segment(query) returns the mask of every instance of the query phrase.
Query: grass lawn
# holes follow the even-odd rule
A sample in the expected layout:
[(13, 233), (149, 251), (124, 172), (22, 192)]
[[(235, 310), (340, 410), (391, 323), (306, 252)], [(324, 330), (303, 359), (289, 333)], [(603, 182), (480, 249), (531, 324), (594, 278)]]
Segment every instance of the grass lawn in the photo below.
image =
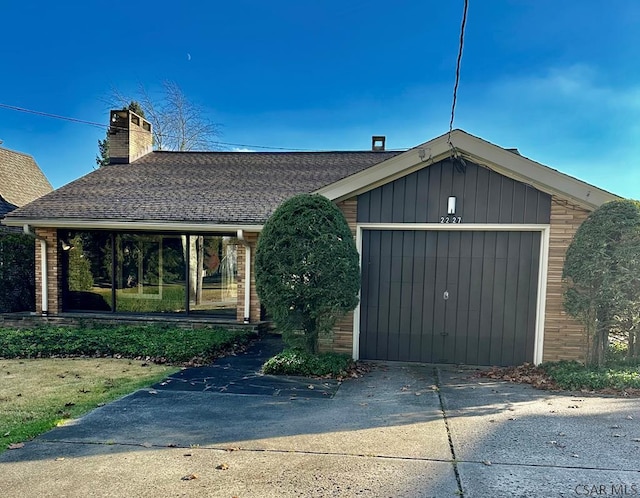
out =
[(28, 440), (71, 418), (77, 417), (96, 407), (157, 381), (178, 370), (175, 366), (149, 364), (139, 360), (105, 358), (93, 359), (53, 359), (22, 359), (0, 360), (0, 454), (11, 444)]
[(77, 417), (98, 406), (156, 382), (179, 369), (176, 364), (194, 365), (211, 363), (218, 357), (240, 349), (256, 337), (250, 330), (231, 330), (218, 327), (192, 330), (153, 325), (145, 326), (122, 326), (96, 328), (46, 327), (20, 330), (0, 328), (0, 453), (11, 444), (26, 441), (52, 428), (68, 419)]

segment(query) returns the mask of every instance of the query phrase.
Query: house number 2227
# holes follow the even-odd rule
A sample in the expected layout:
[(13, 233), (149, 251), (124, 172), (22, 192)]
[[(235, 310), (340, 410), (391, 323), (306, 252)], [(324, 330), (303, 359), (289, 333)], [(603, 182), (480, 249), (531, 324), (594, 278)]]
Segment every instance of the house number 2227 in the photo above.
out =
[(441, 216), (440, 219), (440, 223), (445, 224), (449, 224), (449, 223), (453, 224), (457, 224), (462, 223), (462, 217), (458, 216)]

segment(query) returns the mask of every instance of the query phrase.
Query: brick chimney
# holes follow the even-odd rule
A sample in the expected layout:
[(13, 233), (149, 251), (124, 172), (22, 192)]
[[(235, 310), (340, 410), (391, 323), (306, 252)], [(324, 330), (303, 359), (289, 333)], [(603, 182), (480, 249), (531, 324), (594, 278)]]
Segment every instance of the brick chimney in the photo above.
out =
[(153, 138), (151, 124), (143, 118), (130, 110), (112, 110), (110, 113), (109, 144), (109, 150), (110, 164), (124, 164), (132, 162), (144, 155), (152, 151)]
[(372, 136), (372, 151), (385, 151), (385, 147), (386, 137), (384, 136)]

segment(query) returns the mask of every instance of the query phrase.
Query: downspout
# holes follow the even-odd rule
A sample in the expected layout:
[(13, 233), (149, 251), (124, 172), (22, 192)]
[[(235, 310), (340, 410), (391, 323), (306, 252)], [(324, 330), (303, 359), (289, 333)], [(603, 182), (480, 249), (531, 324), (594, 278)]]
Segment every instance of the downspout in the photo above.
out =
[(42, 303), (42, 315), (48, 315), (48, 275), (47, 252), (47, 243), (45, 238), (36, 234), (28, 224), (23, 225), (23, 230), (25, 234), (31, 236), (40, 241), (41, 262), (40, 263), (41, 267)]
[(244, 297), (244, 323), (250, 323), (250, 295), (251, 273), (251, 249), (250, 245), (246, 240), (242, 229), (237, 229), (237, 237), (240, 242), (245, 248), (245, 274)]

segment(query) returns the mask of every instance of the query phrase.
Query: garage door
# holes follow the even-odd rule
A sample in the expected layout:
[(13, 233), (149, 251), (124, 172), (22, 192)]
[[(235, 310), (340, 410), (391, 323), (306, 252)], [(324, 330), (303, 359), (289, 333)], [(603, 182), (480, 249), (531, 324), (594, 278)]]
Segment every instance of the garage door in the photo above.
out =
[(484, 365), (513, 365), (533, 360), (538, 279), (540, 232), (435, 231), (363, 230), (362, 269), (363, 274), (360, 325), (360, 358), (367, 359)]

